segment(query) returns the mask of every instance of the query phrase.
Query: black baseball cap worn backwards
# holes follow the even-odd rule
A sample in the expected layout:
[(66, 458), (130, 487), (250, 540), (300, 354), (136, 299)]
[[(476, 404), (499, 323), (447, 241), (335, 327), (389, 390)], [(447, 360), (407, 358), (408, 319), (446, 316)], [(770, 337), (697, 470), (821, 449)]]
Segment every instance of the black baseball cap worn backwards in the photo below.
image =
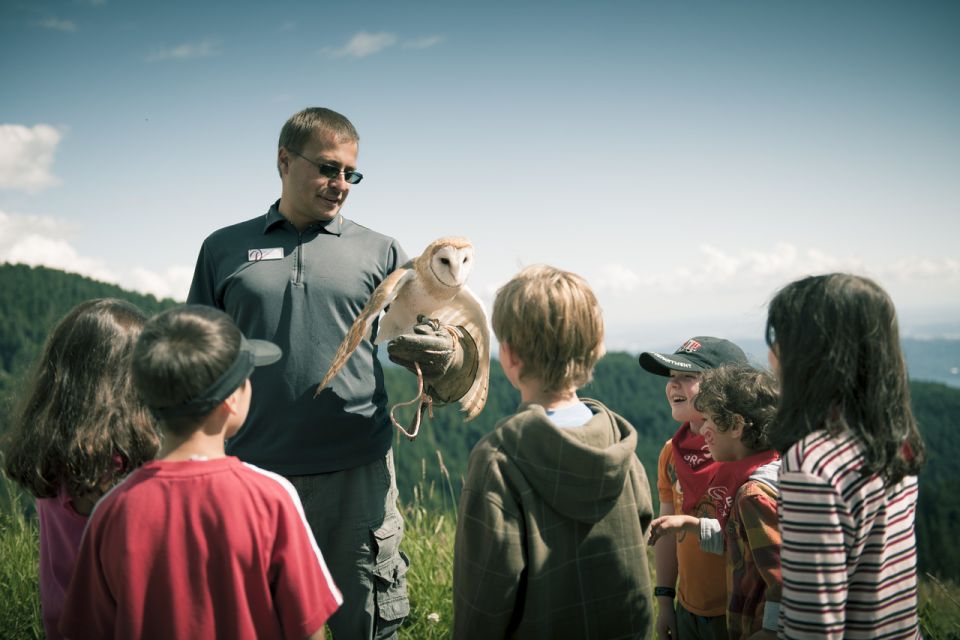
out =
[(747, 363), (748, 359), (742, 349), (728, 340), (707, 336), (697, 336), (688, 340), (670, 355), (653, 352), (642, 352), (639, 357), (639, 363), (647, 371), (657, 375), (670, 376), (670, 371), (700, 372), (727, 364)]
[(236, 359), (213, 384), (200, 394), (183, 404), (171, 407), (151, 408), (155, 416), (162, 419), (189, 416), (201, 416), (213, 410), (243, 384), (246, 379), (250, 377), (256, 367), (269, 365), (278, 361), (282, 356), (282, 351), (279, 346), (266, 340), (248, 339), (241, 335), (241, 341)]

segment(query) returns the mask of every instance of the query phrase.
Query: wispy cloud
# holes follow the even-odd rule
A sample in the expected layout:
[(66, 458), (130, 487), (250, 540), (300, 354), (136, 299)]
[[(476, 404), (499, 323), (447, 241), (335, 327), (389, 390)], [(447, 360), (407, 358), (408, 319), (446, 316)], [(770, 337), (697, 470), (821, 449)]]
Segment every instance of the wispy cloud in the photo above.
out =
[(377, 54), (391, 47), (396, 46), (407, 49), (425, 49), (436, 45), (443, 41), (443, 37), (438, 35), (426, 36), (408, 40), (401, 40), (396, 34), (387, 32), (370, 33), (361, 31), (353, 35), (343, 46), (338, 48), (328, 47), (322, 49), (321, 53), (335, 57), (347, 57), (362, 58)]
[(890, 282), (920, 284), (939, 283), (960, 286), (960, 260), (948, 258), (927, 258), (907, 256), (882, 264), (871, 264), (856, 256), (834, 256), (815, 248), (801, 249), (786, 243), (780, 243), (767, 251), (745, 250), (735, 253), (728, 253), (709, 245), (700, 246), (698, 255), (676, 267), (672, 267), (661, 272), (640, 274), (623, 265), (609, 264), (601, 268), (593, 279), (594, 286), (615, 295), (632, 294), (642, 289), (692, 292), (717, 291), (737, 292), (763, 290), (767, 291), (804, 275), (843, 271), (868, 275)]
[(82, 255), (72, 244), (70, 238), (75, 229), (65, 220), (48, 216), (10, 214), (0, 211), (0, 262), (19, 263), (35, 266), (41, 265), (83, 275), (102, 281), (116, 284), (128, 289), (181, 300), (185, 299), (194, 270), (190, 266), (173, 265), (159, 272), (136, 266), (127, 268), (110, 265), (102, 259)]
[(359, 32), (352, 37), (344, 46), (338, 49), (324, 49), (324, 51), (335, 57), (350, 57), (361, 58), (376, 54), (389, 47), (393, 46), (398, 40), (396, 35), (384, 32), (376, 33)]
[(888, 277), (899, 281), (910, 282), (920, 279), (950, 283), (960, 282), (960, 259), (953, 259), (947, 258), (937, 259), (913, 257), (909, 257), (898, 260), (885, 271)]
[(48, 18), (37, 22), (34, 25), (44, 29), (66, 32), (77, 32), (77, 27), (73, 21), (54, 18)]
[(31, 127), (15, 124), (0, 124), (0, 189), (17, 189), (35, 192), (61, 183), (50, 171), (57, 147), (62, 137), (62, 133), (52, 125), (42, 124)]
[(582, 271), (596, 291), (608, 322), (607, 349), (634, 351), (649, 349), (654, 345), (666, 347), (685, 336), (703, 334), (758, 338), (762, 335), (767, 303), (779, 288), (803, 276), (835, 272), (849, 272), (874, 278), (891, 295), (900, 313), (917, 313), (926, 309), (935, 309), (939, 318), (954, 319), (960, 306), (960, 260), (952, 258), (896, 257), (882, 263), (868, 261), (856, 256), (836, 256), (815, 248), (801, 248), (785, 243), (763, 250), (744, 250), (731, 253), (705, 245), (686, 256), (683, 262), (667, 264), (657, 271), (641, 271), (622, 264), (608, 264), (592, 272)]
[(431, 36), (426, 36), (403, 42), (401, 46), (408, 49), (424, 49), (432, 47), (441, 43), (446, 39), (442, 36), (438, 35), (433, 35)]
[(661, 272), (639, 274), (627, 267), (617, 264), (609, 264), (600, 269), (594, 285), (599, 289), (618, 294), (631, 294), (641, 289), (654, 289), (666, 291), (701, 291), (706, 289), (715, 290), (718, 286), (747, 287), (792, 277), (802, 272), (817, 272), (857, 266), (848, 261), (843, 265), (838, 261), (814, 250), (802, 252), (790, 244), (778, 244), (770, 252), (745, 250), (733, 255), (708, 245), (699, 247), (699, 255)]
[(197, 42), (189, 43), (185, 43), (172, 47), (159, 49), (153, 52), (146, 58), (147, 62), (156, 62), (170, 60), (184, 60), (208, 57), (218, 56), (222, 53), (220, 41), (214, 38), (206, 38)]
[(616, 294), (628, 294), (633, 292), (642, 284), (640, 276), (636, 273), (628, 268), (621, 265), (609, 264), (600, 269), (599, 277), (595, 279), (595, 286), (599, 289), (606, 290)]

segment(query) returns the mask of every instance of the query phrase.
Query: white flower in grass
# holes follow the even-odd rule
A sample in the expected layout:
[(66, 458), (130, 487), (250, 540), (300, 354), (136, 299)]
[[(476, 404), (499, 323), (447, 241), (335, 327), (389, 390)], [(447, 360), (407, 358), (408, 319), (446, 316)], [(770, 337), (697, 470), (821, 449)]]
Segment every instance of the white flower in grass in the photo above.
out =
[(437, 623), (439, 622), (440, 618), (439, 614), (434, 612), (435, 613), (430, 613), (427, 617), (427, 618), (430, 622)]

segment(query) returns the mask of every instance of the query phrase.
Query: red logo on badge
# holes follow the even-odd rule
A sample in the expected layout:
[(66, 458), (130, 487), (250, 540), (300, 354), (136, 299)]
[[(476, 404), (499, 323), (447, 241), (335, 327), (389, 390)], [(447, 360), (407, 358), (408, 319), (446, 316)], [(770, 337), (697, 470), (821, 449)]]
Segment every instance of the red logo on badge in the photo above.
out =
[(702, 345), (697, 341), (693, 339), (690, 339), (681, 346), (676, 352), (684, 352), (693, 353), (698, 351), (702, 349)]

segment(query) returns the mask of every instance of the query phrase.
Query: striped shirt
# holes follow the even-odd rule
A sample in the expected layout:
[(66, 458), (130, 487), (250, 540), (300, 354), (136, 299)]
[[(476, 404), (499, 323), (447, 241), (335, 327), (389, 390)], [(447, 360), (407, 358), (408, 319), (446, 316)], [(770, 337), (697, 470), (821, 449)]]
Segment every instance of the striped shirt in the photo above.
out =
[(915, 533), (914, 526), (917, 497), (917, 477), (909, 476), (887, 488), (879, 475), (861, 476), (864, 449), (856, 437), (849, 434), (832, 437), (822, 430), (807, 435), (788, 450), (781, 466), (779, 514), (782, 534), (782, 595), (779, 638), (919, 638)]

